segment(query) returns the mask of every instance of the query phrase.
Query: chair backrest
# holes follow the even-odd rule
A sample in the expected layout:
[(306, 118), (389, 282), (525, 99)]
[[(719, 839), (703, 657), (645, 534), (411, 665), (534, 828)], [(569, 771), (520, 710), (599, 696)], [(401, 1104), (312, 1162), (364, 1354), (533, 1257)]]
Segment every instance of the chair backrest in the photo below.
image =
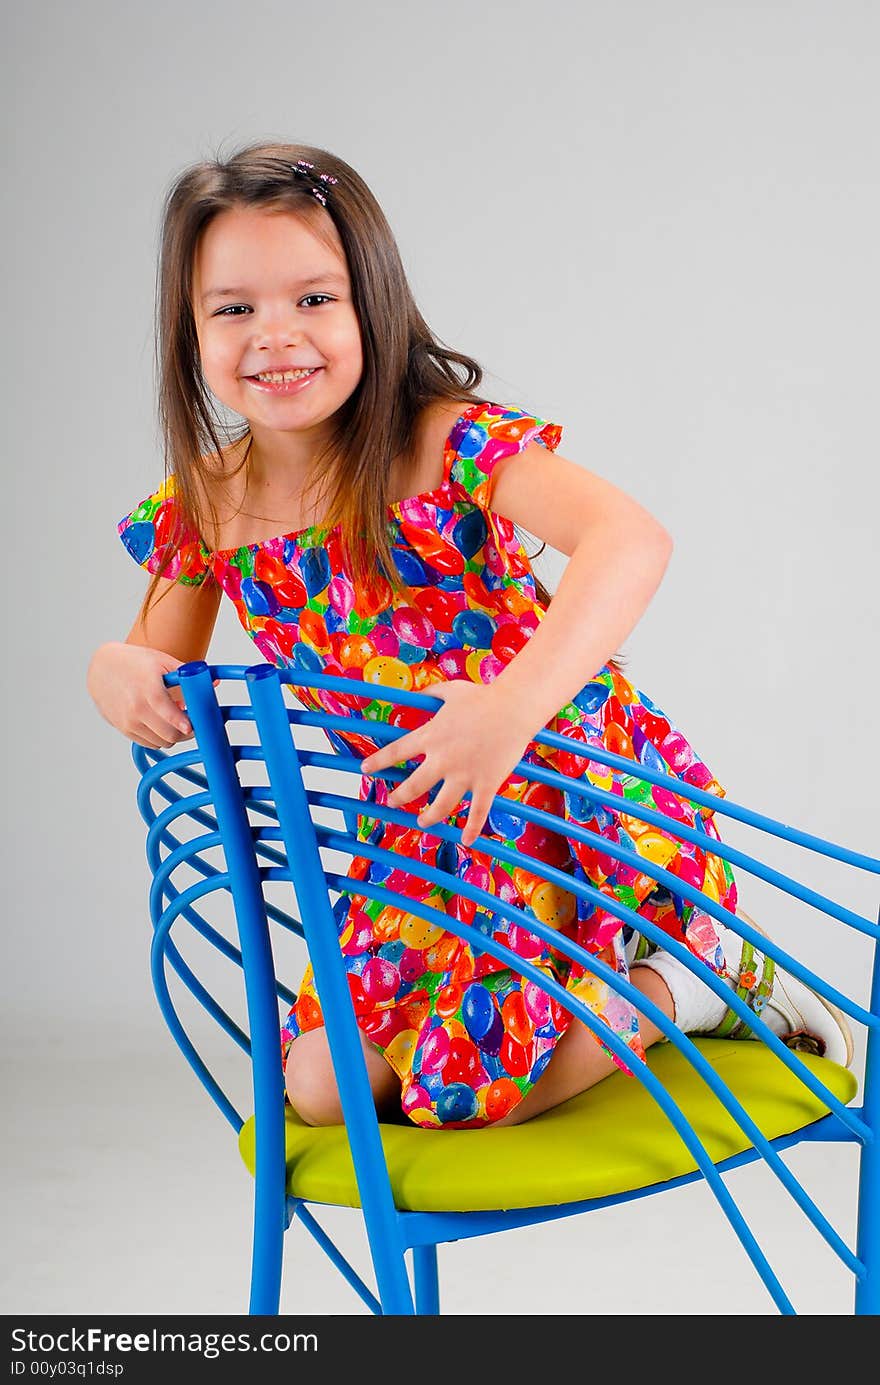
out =
[[(166, 676), (166, 685), (181, 685), (196, 744), (169, 754), (134, 745), (140, 811), (148, 827), (153, 982), (162, 1013), (177, 1043), (220, 1111), (238, 1133), (245, 1118), (184, 1024), (169, 985), (169, 969), (242, 1056), (256, 1120), (258, 1186), (284, 1187), (284, 1120), (279, 1011), (297, 1001), (278, 946), (304, 946), (313, 965), (377, 1276), (399, 1273), (381, 1261), (395, 1210), (333, 909), (352, 892), (396, 907), (469, 941), (534, 982), (596, 1034), (625, 1063), (630, 1051), (586, 1004), (479, 928), (395, 888), (393, 875), (378, 883), (346, 876), (346, 862), (356, 857), (432, 882), (516, 923), (515, 908), (455, 873), (392, 854), (357, 836), (358, 815), (419, 829), (414, 815), (359, 798), (360, 759), (376, 745), (405, 734), (400, 725), (361, 718), (357, 706), (381, 697), (389, 706), (435, 710), (442, 704), (430, 696), (292, 668), (196, 664)], [(639, 1006), (702, 1078), (804, 1213), (856, 1277), (856, 1312), (880, 1310), (880, 1167), (874, 1141), (880, 1129), (880, 926), (870, 918), (739, 848), (713, 839), (711, 853), (817, 911), (834, 934), (860, 938), (866, 954), (862, 973), (869, 997), (850, 994), (679, 877), (603, 837), (601, 850), (644, 871), (750, 941), (848, 1015), (856, 1036), (861, 1106), (846, 1104), (823, 1080), (822, 1065), (805, 1063), (679, 942), (623, 904), (556, 868), (483, 837), (478, 848), (602, 907), (675, 955), (746, 1020), (757, 1038), (829, 1112), (803, 1138), (855, 1141), (861, 1149), (858, 1245), (851, 1250), (697, 1045), (627, 980), (548, 924), (530, 916), (528, 928)], [(726, 799), (722, 800), (665, 774), (590, 745), (582, 758), (617, 767), (754, 829), (762, 843), (779, 838), (853, 870), (861, 881), (880, 873), (880, 860), (792, 827)], [(698, 1134), (648, 1065), (635, 1064), (635, 1073), (678, 1132), (777, 1304), (789, 1312), (787, 1297)], [(594, 835), (535, 806), (500, 801), (506, 810), (551, 831), (590, 842)], [(644, 802), (627, 801), (627, 813), (705, 847), (705, 837)], [(549, 768), (520, 763), (519, 772), (533, 781), (571, 791), (573, 782)], [(180, 934), (188, 929), (203, 941), (201, 976), (185, 952)], [(612, 810), (615, 797), (582, 778), (576, 792)], [(207, 917), (206, 904), (232, 901), (225, 926)], [(538, 742), (577, 753), (571, 740), (543, 731)], [(449, 842), (461, 841), (458, 829), (440, 823), (430, 833)], [(231, 963), (235, 986), (218, 981), (217, 956)], [(272, 902), (275, 886), (295, 896), (295, 909)], [(315, 691), (337, 698), (337, 713), (320, 708)], [(244, 1008), (236, 1015), (223, 987), (233, 996), (241, 988)], [(396, 768), (383, 775), (390, 782), (406, 777)], [(286, 704), (285, 685), (301, 705)]]

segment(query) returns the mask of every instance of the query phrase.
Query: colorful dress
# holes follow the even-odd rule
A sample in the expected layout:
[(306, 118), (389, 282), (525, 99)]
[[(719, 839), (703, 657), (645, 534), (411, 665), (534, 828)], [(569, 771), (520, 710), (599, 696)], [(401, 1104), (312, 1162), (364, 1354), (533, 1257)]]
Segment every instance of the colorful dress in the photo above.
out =
[[(500, 461), (535, 441), (554, 451), (562, 428), (519, 409), (481, 402), (464, 409), (446, 440), (440, 486), (388, 507), (395, 564), (411, 592), (403, 597), (380, 572), (369, 592), (356, 592), (344, 564), (338, 529), (316, 526), (233, 549), (209, 551), (197, 533), (186, 533), (164, 575), (191, 585), (214, 579), (232, 601), (242, 624), (265, 659), (280, 667), (345, 676), (421, 692), (440, 680), (492, 681), (525, 644), (545, 616), (528, 556), (511, 522), (490, 509), (493, 470)], [(488, 953), (444, 929), (356, 893), (340, 896), (334, 911), (359, 1025), (401, 1078), (403, 1112), (419, 1126), (455, 1128), (490, 1125), (516, 1106), (539, 1078), (572, 1017), (551, 996)], [(611, 811), (579, 794), (529, 782), (513, 772), (498, 791), (500, 797), (545, 809), (640, 854), (648, 865), (643, 873), (592, 847), (493, 808), (482, 834), (558, 867), (661, 927), (718, 973), (724, 963), (712, 917), (652, 879), (650, 867), (658, 864), (735, 912), (737, 890), (730, 865), (707, 848), (718, 837), (713, 810), (598, 762), (532, 743), (521, 756), (528, 765), (544, 765), (620, 796), (620, 810)], [(350, 878), (380, 882), (474, 926), (581, 998), (623, 1041), (636, 1061), (645, 1057), (634, 1006), (529, 930), (530, 917), (552, 925), (627, 978), (626, 942), (633, 932), (614, 915), (527, 871), (432, 835), (366, 816), (360, 819), (358, 836), (402, 856), (417, 858), (474, 884), (522, 912), (515, 924), (455, 893), (362, 858), (352, 859)], [(721, 798), (726, 793), (662, 709), (606, 664), (546, 726), (580, 746), (596, 745)], [(173, 528), (173, 477), (118, 523), (120, 537), (136, 562), (155, 572)], [(319, 690), (297, 689), (302, 705), (343, 715), (356, 706), (364, 716), (414, 729), (432, 714)], [(309, 966), (282, 1032), (284, 1052), (297, 1035), (324, 1023)], [(705, 851), (627, 813), (627, 804), (646, 803), (707, 836)], [(325, 733), (336, 750), (364, 757), (383, 744), (358, 734)], [(364, 775), (359, 796), (381, 805), (390, 791), (382, 781)], [(468, 805), (461, 802), (446, 822), (463, 827)], [(427, 793), (407, 806), (414, 814), (429, 802)]]

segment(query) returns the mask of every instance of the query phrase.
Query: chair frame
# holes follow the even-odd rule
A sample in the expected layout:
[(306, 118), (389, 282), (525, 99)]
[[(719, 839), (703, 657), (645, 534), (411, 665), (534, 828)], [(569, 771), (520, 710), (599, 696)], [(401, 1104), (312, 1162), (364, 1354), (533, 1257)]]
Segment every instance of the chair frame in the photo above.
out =
[[(625, 905), (528, 856), (529, 870), (602, 907), (679, 957), (747, 1022), (754, 1033), (828, 1108), (828, 1115), (785, 1136), (768, 1140), (697, 1048), (650, 1000), (594, 956), (530, 916), (528, 927), (630, 999), (684, 1055), (752, 1141), (747, 1150), (715, 1165), (690, 1123), (647, 1065), (635, 1064), (636, 1074), (682, 1138), (697, 1165), (693, 1173), (616, 1195), (572, 1203), (486, 1212), (413, 1212), (396, 1208), (329, 896), (349, 891), (391, 903), (405, 901), (407, 911), (444, 927), (517, 968), (577, 1017), (626, 1063), (629, 1049), (584, 1003), (477, 929), (379, 885), (350, 879), (324, 867), (321, 851), (328, 849), (400, 867), (401, 858), (356, 837), (357, 817), (366, 809), (355, 793), (308, 789), (305, 771), (360, 773), (360, 760), (352, 754), (312, 752), (297, 744), (297, 726), (318, 727), (329, 735), (362, 731), (375, 743), (405, 734), (384, 722), (286, 706), (281, 686), (306, 693), (314, 689), (435, 711), (441, 704), (430, 696), (272, 664), (214, 666), (198, 660), (164, 676), (166, 685), (182, 689), (197, 747), (168, 753), (134, 744), (139, 810), (147, 826), (153, 983), (162, 1016), (193, 1071), (237, 1134), (245, 1121), (188, 1037), (168, 987), (168, 968), (245, 1055), (251, 1071), (256, 1146), (250, 1314), (275, 1315), (279, 1309), (285, 1231), (296, 1217), (371, 1311), (383, 1315), (439, 1314), (437, 1244), (584, 1213), (705, 1179), (780, 1313), (797, 1312), (720, 1175), (762, 1158), (854, 1277), (854, 1314), (880, 1313), (880, 946), (880, 926), (734, 847), (712, 839), (710, 851), (873, 940), (869, 1006), (853, 1000), (701, 891), (654, 864), (647, 873), (746, 938), (864, 1027), (866, 1034), (860, 1105), (846, 1105), (689, 950)], [(297, 996), (275, 975), (271, 923), (303, 938), (314, 970), (354, 1166), (377, 1293), (373, 1293), (332, 1242), (306, 1201), (287, 1195), (279, 1004), (294, 1005)], [(860, 1148), (856, 1250), (851, 1250), (780, 1158), (780, 1151), (804, 1142), (856, 1142)], [(804, 832), (590, 744), (582, 757), (618, 768), (757, 829), (872, 874), (880, 874), (880, 860)], [(184, 921), (242, 971), (248, 1032), (232, 1019), (188, 965), (172, 939), (172, 927)], [(435, 868), (407, 860), (412, 874), (452, 889), (514, 920), (522, 917), (509, 904)], [(195, 905), (218, 890), (232, 897), (239, 947), (205, 919)], [(643, 804), (627, 801), (626, 812), (704, 847), (706, 836)], [(515, 814), (591, 844), (597, 834), (520, 803)], [(263, 885), (280, 879), (294, 886), (298, 917), (266, 901)], [(571, 790), (573, 781), (548, 768), (520, 763), (519, 771), (534, 781)], [(418, 827), (413, 814), (369, 803), (369, 817)], [(242, 785), (240, 765), (264, 760), (268, 787)], [(235, 745), (228, 729), (238, 721), (256, 723), (258, 745)], [(247, 691), (248, 704), (221, 703), (214, 682), (233, 683)], [(646, 871), (645, 859), (601, 837), (602, 851)], [(611, 808), (621, 800), (581, 779), (576, 792)], [(481, 837), (476, 845), (497, 860), (524, 859), (502, 844)], [(551, 732), (540, 732), (536, 741), (578, 754), (578, 743)], [(202, 878), (180, 890), (172, 877), (184, 866)], [(337, 813), (344, 825), (335, 829), (316, 820), (315, 809)], [(455, 843), (459, 829), (439, 823), (429, 833)], [(183, 823), (202, 831), (188, 840), (175, 834)], [(222, 847), (225, 871), (204, 858)], [(381, 777), (398, 783), (406, 772), (390, 768)], [(154, 795), (168, 804), (157, 812)]]

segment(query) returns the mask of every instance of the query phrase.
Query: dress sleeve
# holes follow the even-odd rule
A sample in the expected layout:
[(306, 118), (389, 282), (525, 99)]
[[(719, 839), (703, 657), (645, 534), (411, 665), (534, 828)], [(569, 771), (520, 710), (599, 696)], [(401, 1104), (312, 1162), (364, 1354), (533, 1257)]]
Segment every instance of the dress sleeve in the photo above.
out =
[(490, 508), (494, 486), (494, 473), (499, 463), (504, 459), (523, 450), (531, 442), (537, 442), (554, 452), (562, 437), (562, 427), (519, 409), (496, 404), (486, 404), (477, 412), (463, 418), (461, 428), (453, 439), (455, 454), (450, 470), (450, 480), (455, 489), (486, 509)]
[(174, 476), (169, 476), (161, 486), (118, 522), (117, 527), (120, 539), (135, 562), (151, 573), (156, 573), (170, 548), (172, 555), (162, 577), (192, 586), (200, 585), (210, 573), (207, 553), (197, 533), (183, 524), (174, 493)]

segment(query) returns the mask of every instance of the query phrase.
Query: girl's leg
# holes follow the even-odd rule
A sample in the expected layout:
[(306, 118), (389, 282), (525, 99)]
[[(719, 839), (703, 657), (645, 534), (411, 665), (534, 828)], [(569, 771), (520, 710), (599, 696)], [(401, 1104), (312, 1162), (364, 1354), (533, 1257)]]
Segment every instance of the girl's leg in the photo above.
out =
[[(301, 1034), (290, 1044), (285, 1069), (285, 1085), (291, 1105), (305, 1123), (314, 1126), (343, 1124), (343, 1114), (325, 1028), (321, 1026)], [(379, 1051), (359, 1029), (369, 1078), (379, 1118), (391, 1119), (400, 1115), (401, 1083), (397, 1075)]]
[[(521, 1123), (581, 1093), (616, 1070), (613, 1060), (596, 1042), (591, 1033), (580, 1021), (574, 1020), (560, 1040), (546, 1068), (528, 1094), (509, 1114), (493, 1123), (492, 1128)], [(662, 976), (646, 967), (632, 969), (629, 978), (632, 984), (658, 1006), (670, 1019), (674, 1018), (674, 1003)], [(653, 1023), (639, 1012), (640, 1033), (645, 1050), (663, 1036)]]

